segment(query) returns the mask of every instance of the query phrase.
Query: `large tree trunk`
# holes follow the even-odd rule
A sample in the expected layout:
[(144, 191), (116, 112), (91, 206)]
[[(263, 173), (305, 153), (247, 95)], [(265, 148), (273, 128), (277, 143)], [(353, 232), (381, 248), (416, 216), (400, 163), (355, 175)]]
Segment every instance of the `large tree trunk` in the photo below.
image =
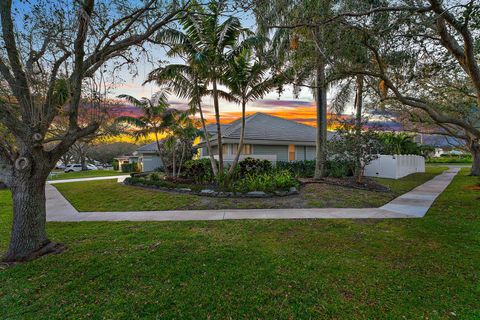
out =
[(316, 121), (317, 128), (316, 143), (316, 160), (314, 178), (318, 179), (325, 176), (327, 133), (327, 90), (325, 80), (325, 64), (320, 61), (317, 62), (316, 77), (316, 114), (317, 112)]
[(217, 131), (218, 156), (218, 162), (219, 160), (218, 169), (218, 173), (222, 176), (224, 172), (223, 155), (222, 134), (221, 130), (220, 117), (219, 104), (217, 86), (216, 80), (214, 80), (213, 83), (213, 95), (215, 114), (216, 123)]
[(32, 175), (15, 171), (14, 178), (11, 187), (13, 203), (13, 222), (10, 243), (7, 253), (3, 260), (7, 262), (13, 262), (31, 260), (45, 254), (62, 250), (62, 246), (50, 242), (46, 233), (46, 201), (45, 190), (46, 176), (41, 173), (35, 173)]
[(476, 176), (480, 176), (480, 143), (476, 142), (472, 142), (470, 145), (470, 150), (472, 154), (473, 160), (471, 171), (471, 175)]
[[(355, 118), (355, 132), (358, 138), (361, 134), (362, 126), (362, 120), (363, 98), (363, 92), (364, 80), (363, 75), (358, 75), (356, 79), (356, 86), (355, 105), (355, 109), (356, 113)], [(363, 174), (360, 152), (358, 149), (357, 154), (355, 161), (355, 176), (358, 183), (361, 183), (362, 178)], [(361, 148), (361, 146), (359, 145), (356, 147)], [(356, 140), (360, 141), (361, 139)]]

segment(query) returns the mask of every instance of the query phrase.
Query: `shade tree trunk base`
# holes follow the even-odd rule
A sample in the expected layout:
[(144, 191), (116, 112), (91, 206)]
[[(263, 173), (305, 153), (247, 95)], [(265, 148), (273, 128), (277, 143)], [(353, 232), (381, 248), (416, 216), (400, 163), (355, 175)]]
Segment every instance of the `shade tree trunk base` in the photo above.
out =
[(3, 257), (2, 262), (8, 265), (16, 264), (18, 263), (25, 262), (37, 259), (43, 256), (53, 254), (59, 254), (65, 251), (67, 247), (63, 244), (49, 241), (38, 249), (25, 256), (19, 257), (13, 254), (8, 253)]

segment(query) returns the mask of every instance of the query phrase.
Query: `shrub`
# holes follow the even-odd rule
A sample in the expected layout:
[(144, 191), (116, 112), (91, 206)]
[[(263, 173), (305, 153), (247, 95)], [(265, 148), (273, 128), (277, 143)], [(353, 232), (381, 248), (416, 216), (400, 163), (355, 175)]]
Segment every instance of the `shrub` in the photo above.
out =
[(305, 160), (303, 161), (294, 161), (290, 162), (284, 161), (278, 161), (276, 164), (277, 169), (282, 170), (287, 170), (297, 177), (306, 178), (310, 178), (314, 176), (315, 168), (315, 160)]
[(249, 157), (248, 157), (238, 163), (238, 170), (237, 174), (239, 178), (241, 178), (245, 177), (250, 174), (259, 174), (268, 172), (272, 170), (272, 165), (270, 161), (266, 160), (256, 159)]
[[(364, 130), (358, 132), (353, 124), (347, 121), (341, 124), (337, 131), (335, 138), (329, 141), (328, 150), (330, 154), (327, 158), (333, 162), (340, 162), (342, 165), (335, 164), (330, 167), (331, 175), (340, 176), (343, 170), (345, 176), (349, 171), (353, 172), (358, 183), (362, 180), (364, 169), (369, 163), (378, 158), (378, 154), (382, 147), (376, 132), (371, 129)], [(344, 171), (344, 164), (349, 169)]]
[(182, 188), (188, 188), (192, 190), (197, 191), (201, 190), (204, 186), (199, 186), (187, 184), (181, 184), (161, 179), (157, 181), (134, 177), (130, 177), (125, 179), (124, 183), (128, 185), (138, 185), (158, 187), (171, 189)]
[(234, 190), (239, 191), (243, 193), (254, 191), (261, 191), (269, 193), (273, 193), (275, 191), (284, 191), (288, 190), (292, 187), (298, 187), (299, 183), (291, 172), (287, 170), (273, 170), (275, 171), (266, 172), (258, 174), (248, 174), (243, 178), (234, 183)]
[(149, 176), (150, 180), (153, 181), (159, 181), (160, 179), (160, 177), (158, 173), (151, 173)]
[(184, 178), (190, 179), (197, 183), (209, 183), (213, 182), (215, 178), (213, 172), (211, 165), (210, 159), (206, 158), (201, 159), (193, 160), (186, 161), (181, 172), (181, 177)]
[(328, 160), (326, 163), (326, 175), (332, 177), (338, 178), (346, 176), (352, 176), (353, 174), (352, 168), (354, 168), (355, 163), (349, 163), (348, 161), (334, 160)]
[(422, 155), (424, 152), (423, 148), (415, 142), (412, 135), (403, 132), (397, 133), (387, 132), (383, 132), (378, 134), (378, 138), (382, 145), (382, 153), (394, 155), (395, 154), (401, 155), (405, 154)]
[(472, 156), (470, 155), (442, 155), (439, 157), (433, 157), (428, 159), (427, 162), (428, 163), (472, 163)]
[(122, 172), (139, 172), (141, 171), (139, 163), (130, 163), (126, 164), (122, 164)]

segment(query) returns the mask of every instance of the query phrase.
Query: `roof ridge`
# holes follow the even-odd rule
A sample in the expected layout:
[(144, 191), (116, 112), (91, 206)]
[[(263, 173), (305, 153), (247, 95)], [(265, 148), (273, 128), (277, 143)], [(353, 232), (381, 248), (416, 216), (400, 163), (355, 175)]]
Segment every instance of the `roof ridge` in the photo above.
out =
[[(229, 126), (222, 135), (223, 136), (227, 136), (231, 133), (238, 129), (241, 129), (242, 124), (241, 119), (242, 117), (239, 118), (231, 122), (230, 124), (236, 121), (238, 121), (238, 123), (234, 125), (235, 126), (229, 125)], [(261, 112), (257, 112), (257, 113), (252, 114), (245, 117), (245, 125), (253, 118), (258, 114)]]
[(299, 122), (295, 120), (283, 118), (283, 117), (273, 115), (266, 113), (261, 112), (257, 112), (257, 114), (260, 114), (268, 116), (274, 118), (280, 119), (285, 121), (292, 122), (298, 125), (311, 128), (315, 128), (316, 127), (305, 124)]

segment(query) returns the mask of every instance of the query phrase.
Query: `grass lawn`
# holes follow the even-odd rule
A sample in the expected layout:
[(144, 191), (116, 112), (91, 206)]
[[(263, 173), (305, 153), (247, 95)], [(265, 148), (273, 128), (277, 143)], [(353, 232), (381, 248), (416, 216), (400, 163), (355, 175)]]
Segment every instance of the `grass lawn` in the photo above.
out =
[(92, 170), (90, 171), (86, 171), (74, 172), (66, 173), (62, 171), (58, 171), (49, 177), (49, 180), (59, 180), (72, 179), (85, 178), (100, 177), (111, 176), (128, 175), (128, 173), (124, 173), (112, 170)]
[(80, 211), (137, 211), (160, 210), (195, 209), (258, 208), (293, 208), (316, 207), (378, 207), (398, 196), (429, 180), (446, 169), (446, 167), (427, 167), (427, 173), (413, 174), (398, 180), (386, 179), (376, 179), (381, 183), (390, 187), (392, 192), (379, 192), (360, 190), (325, 184), (310, 184), (301, 189), (300, 195), (262, 199), (242, 198), (213, 198), (167, 192), (122, 185), (113, 180), (91, 181), (59, 184), (54, 186)]
[[(423, 219), (356, 220), (232, 221), (198, 222), (123, 222), (47, 223), (50, 238), (68, 245), (67, 251), (59, 255), (44, 257), (35, 261), (0, 270), (0, 319), (54, 319), (63, 318), (86, 319), (112, 318), (133, 319), (274, 319), (314, 319), (325, 318), (348, 319), (476, 319), (480, 318), (480, 192), (464, 188), (479, 182), (477, 178), (467, 177), (465, 168), (438, 200)], [(10, 197), (7, 191), (0, 191), (0, 252), (6, 249), (11, 221)]]

